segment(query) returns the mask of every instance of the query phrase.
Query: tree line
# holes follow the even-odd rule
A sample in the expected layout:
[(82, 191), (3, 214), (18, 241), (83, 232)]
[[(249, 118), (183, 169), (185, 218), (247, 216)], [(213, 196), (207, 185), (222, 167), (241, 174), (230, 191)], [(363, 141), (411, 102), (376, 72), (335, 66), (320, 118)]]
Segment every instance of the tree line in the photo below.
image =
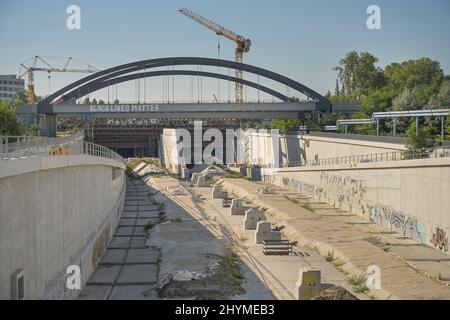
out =
[[(374, 112), (428, 109), (439, 109), (450, 108), (450, 76), (444, 74), (439, 62), (425, 57), (423, 58), (391, 63), (383, 69), (378, 65), (379, 58), (368, 52), (361, 52), (351, 51), (342, 58), (333, 69), (337, 74), (336, 83), (334, 93), (329, 90), (325, 96), (334, 103), (347, 102), (359, 102), (360, 110), (352, 116), (356, 119), (363, 119), (370, 118)], [(336, 113), (323, 116), (320, 120), (316, 118), (301, 121), (297, 120), (273, 120), (273, 127), (285, 131), (301, 124), (309, 125), (311, 129), (320, 130), (320, 126), (334, 125), (337, 119), (342, 119), (342, 115)], [(440, 131), (439, 119), (422, 119), (420, 123), (420, 135), (433, 137), (439, 135)], [(397, 123), (396, 132), (400, 135), (408, 136), (410, 132), (415, 131), (415, 123), (414, 119), (400, 118)], [(375, 134), (375, 128), (371, 125), (349, 127), (349, 132), (364, 134)], [(380, 124), (380, 134), (387, 135), (392, 132), (392, 120), (382, 120)], [(450, 119), (447, 117), (446, 130), (450, 139)]]

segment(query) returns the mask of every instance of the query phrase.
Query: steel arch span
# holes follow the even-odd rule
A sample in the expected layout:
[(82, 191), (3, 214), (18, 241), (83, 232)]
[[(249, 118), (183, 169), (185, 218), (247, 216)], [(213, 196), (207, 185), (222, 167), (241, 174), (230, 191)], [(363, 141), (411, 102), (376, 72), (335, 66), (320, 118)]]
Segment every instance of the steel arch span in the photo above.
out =
[[(300, 92), (316, 102), (316, 110), (323, 111), (331, 111), (332, 105), (329, 100), (315, 91), (296, 81), (277, 73), (259, 67), (227, 60), (197, 57), (174, 57), (172, 58), (162, 58), (138, 61), (125, 64), (107, 69), (88, 76), (72, 83), (54, 93), (37, 104), (37, 111), (40, 113), (53, 113), (52, 106), (55, 100), (62, 102), (78, 96), (84, 92), (91, 93), (106, 87), (114, 85), (118, 82), (130, 81), (143, 77), (143, 74), (136, 72), (154, 68), (184, 65), (191, 65), (219, 67), (233, 69), (237, 69), (273, 80)], [(161, 71), (151, 72), (143, 72), (150, 76), (158, 76), (166, 74), (186, 74), (211, 77), (241, 83), (255, 88), (255, 87), (284, 101), (289, 101), (289, 98), (278, 92), (250, 81), (214, 73), (200, 71), (178, 70), (167, 70), (165, 73)]]

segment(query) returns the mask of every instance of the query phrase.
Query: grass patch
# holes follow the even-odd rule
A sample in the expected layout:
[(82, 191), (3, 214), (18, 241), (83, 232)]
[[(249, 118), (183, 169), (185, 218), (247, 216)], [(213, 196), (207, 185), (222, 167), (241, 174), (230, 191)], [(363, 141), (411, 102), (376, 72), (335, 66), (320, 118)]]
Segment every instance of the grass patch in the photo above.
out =
[(309, 203), (306, 203), (299, 206), (302, 207), (302, 208), (311, 212), (314, 212), (314, 207), (313, 209)]
[(332, 263), (339, 271), (343, 271), (342, 268), (343, 265), (345, 265), (345, 262), (338, 258), (336, 258)]
[(147, 238), (148, 237), (150, 233), (150, 230), (157, 225), (165, 222), (166, 220), (165, 216), (165, 212), (164, 211), (160, 211), (158, 217), (159, 215), (158, 221), (153, 223), (151, 222), (147, 223), (144, 227), (144, 231)]
[(158, 166), (160, 166), (159, 161), (158, 159), (154, 158), (141, 158), (140, 161), (144, 162), (144, 163), (156, 166), (160, 167)]
[(331, 251), (328, 251), (326, 257), (325, 255), (325, 260), (328, 262), (333, 262), (335, 260), (334, 253), (333, 251), (329, 252)]
[(238, 179), (244, 178), (244, 175), (241, 173), (239, 172), (230, 171), (226, 172), (224, 176), (223, 177), (223, 178)]
[(304, 203), (302, 204), (299, 199), (291, 198), (287, 196), (286, 197), (287, 199), (293, 203), (300, 206), (302, 208), (311, 212), (314, 212), (315, 210), (316, 209), (312, 208), (311, 204), (307, 203)]
[(354, 286), (354, 291), (357, 293), (366, 293), (370, 291), (370, 290), (367, 286), (367, 277), (363, 275), (358, 275), (354, 274), (350, 276), (348, 282), (352, 285)]
[(242, 235), (241, 235), (239, 239), (240, 242), (243, 243), (247, 242), (249, 239), (246, 237)]
[(125, 173), (128, 177), (134, 179), (138, 179), (133, 171), (139, 164), (142, 161), (138, 159), (135, 160), (131, 161), (127, 164), (126, 168)]

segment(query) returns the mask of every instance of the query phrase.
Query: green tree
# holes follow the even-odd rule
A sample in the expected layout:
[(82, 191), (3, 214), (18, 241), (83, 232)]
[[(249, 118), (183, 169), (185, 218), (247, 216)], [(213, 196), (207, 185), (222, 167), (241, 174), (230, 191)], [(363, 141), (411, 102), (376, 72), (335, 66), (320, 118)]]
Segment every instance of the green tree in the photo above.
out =
[(419, 151), (420, 150), (434, 147), (436, 143), (433, 135), (429, 126), (423, 126), (416, 130), (416, 124), (414, 121), (409, 127), (406, 132), (407, 136), (407, 142), (406, 146), (407, 150), (404, 154), (405, 154), (406, 158), (412, 158), (417, 156)]
[(338, 65), (333, 69), (338, 72), (338, 82), (336, 85), (336, 92), (339, 92), (339, 81), (341, 84), (342, 90), (341, 95), (348, 96), (354, 98), (358, 98), (384, 86), (385, 82), (384, 74), (381, 68), (377, 67), (378, 58), (367, 52), (357, 53), (356, 51), (352, 51), (339, 61)]
[(321, 116), (319, 124), (321, 126), (329, 126), (336, 125), (336, 122), (341, 119), (343, 118), (342, 114), (335, 112), (331, 113), (327, 113)]
[(298, 119), (276, 119), (272, 120), (272, 129), (278, 129), (281, 133), (285, 133), (292, 130), (298, 130), (298, 127), (302, 125), (302, 121)]
[(335, 94), (335, 96), (339, 96), (341, 93), (339, 83), (339, 79), (336, 79)]
[(90, 104), (90, 99), (89, 98), (85, 98), (83, 102), (83, 104), (87, 104), (85, 105)]
[(442, 84), (438, 94), (432, 97), (428, 103), (428, 107), (431, 109), (437, 109), (450, 108), (450, 81), (444, 81)]
[(15, 110), (12, 108), (6, 103), (2, 101), (0, 101), (0, 135), (19, 135), (21, 130), (21, 127), (17, 120)]
[[(422, 58), (415, 60), (410, 60), (400, 63), (392, 63), (386, 67), (384, 73), (389, 86), (400, 92), (405, 88), (412, 89), (418, 89), (422, 87), (428, 87), (429, 93), (436, 92), (438, 91), (444, 78), (443, 70), (440, 67), (440, 63), (429, 58)], [(420, 90), (425, 91), (427, 90), (423, 88)]]
[(94, 98), (91, 102), (91, 104), (96, 105), (98, 104), (97, 100)]
[(417, 96), (413, 91), (407, 88), (405, 88), (401, 94), (396, 97), (393, 101), (393, 104), (392, 109), (396, 111), (415, 110), (421, 109), (422, 105)]
[(450, 117), (447, 117), (446, 125), (447, 139), (450, 140)]
[(380, 112), (389, 110), (392, 106), (393, 101), (396, 96), (396, 92), (390, 88), (384, 87), (384, 88), (376, 90), (369, 94), (365, 95), (361, 98), (360, 107), (360, 111), (352, 118), (370, 118), (374, 112)]
[(10, 105), (16, 106), (14, 105), (22, 105), (27, 104), (27, 93), (24, 89), (20, 89), (12, 99), (11, 98)]

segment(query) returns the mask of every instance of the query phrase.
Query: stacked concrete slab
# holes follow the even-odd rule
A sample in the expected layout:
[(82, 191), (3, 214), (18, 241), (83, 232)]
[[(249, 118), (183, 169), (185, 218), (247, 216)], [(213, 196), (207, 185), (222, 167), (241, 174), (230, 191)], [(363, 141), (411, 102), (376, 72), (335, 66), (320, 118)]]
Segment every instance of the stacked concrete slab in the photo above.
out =
[(221, 199), (228, 198), (228, 194), (221, 185), (217, 185), (217, 184), (213, 186), (212, 194), (212, 198), (215, 199)]
[(209, 187), (210, 185), (210, 184), (207, 180), (207, 176), (203, 174), (199, 173), (194, 173), (192, 176), (191, 182), (197, 187)]
[(272, 230), (272, 224), (269, 222), (259, 221), (257, 224), (255, 235), (255, 243), (258, 244), (263, 244), (263, 241), (269, 241), (280, 240), (282, 239), (282, 235), (280, 231)]
[(251, 207), (247, 206), (244, 206), (243, 204), (243, 200), (241, 199), (233, 199), (231, 205), (230, 210), (230, 214), (233, 215), (245, 215), (245, 212)]
[(207, 180), (213, 177), (219, 177), (224, 175), (224, 171), (220, 168), (214, 165), (211, 165), (206, 168), (200, 172), (196, 172), (192, 174), (191, 182), (197, 187), (209, 187), (210, 185), (209, 181)]
[(266, 218), (264, 212), (259, 210), (256, 208), (250, 208), (245, 212), (245, 216), (243, 224), (243, 229), (246, 230), (256, 230), (257, 228), (257, 223), (261, 221), (266, 221)]

